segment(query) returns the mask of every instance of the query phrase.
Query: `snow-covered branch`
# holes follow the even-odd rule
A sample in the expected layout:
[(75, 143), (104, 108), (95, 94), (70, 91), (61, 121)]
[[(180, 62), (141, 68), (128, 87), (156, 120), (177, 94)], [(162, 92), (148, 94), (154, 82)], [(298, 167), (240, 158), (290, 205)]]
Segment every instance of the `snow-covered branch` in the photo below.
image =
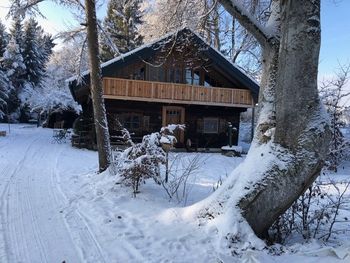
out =
[[(272, 21), (269, 27), (263, 26), (257, 19), (253, 17), (239, 1), (235, 0), (219, 0), (219, 3), (234, 17), (238, 20), (240, 24), (250, 32), (257, 40), (261, 46), (265, 46), (273, 39), (277, 39), (278, 37), (275, 30), (267, 30), (272, 27)], [(275, 18), (273, 19), (276, 23), (278, 21), (277, 16), (278, 18), (278, 10), (273, 9), (271, 15)]]

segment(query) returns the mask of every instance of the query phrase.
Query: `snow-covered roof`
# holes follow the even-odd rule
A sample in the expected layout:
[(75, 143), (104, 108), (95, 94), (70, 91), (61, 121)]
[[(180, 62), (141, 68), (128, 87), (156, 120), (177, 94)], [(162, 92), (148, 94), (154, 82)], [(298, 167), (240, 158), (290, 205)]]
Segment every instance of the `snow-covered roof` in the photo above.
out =
[[(127, 57), (132, 55), (148, 47), (149, 48), (156, 44), (157, 43), (165, 40), (171, 36), (172, 36), (183, 30), (185, 28), (181, 28), (177, 30), (169, 33), (163, 36), (162, 37), (150, 42), (143, 45), (126, 53), (119, 55), (119, 56), (112, 59), (101, 64), (101, 68), (103, 68), (121, 60), (123, 60)], [(70, 78), (66, 79), (66, 82), (71, 82), (78, 79), (78, 77), (83, 77), (89, 74), (89, 72), (91, 71), (87, 70), (83, 72), (82, 71), (81, 76), (74, 76)]]
[[(192, 30), (186, 27), (183, 27), (165, 35), (164, 36), (149, 43), (147, 43), (131, 51), (121, 55), (101, 64), (102, 74), (104, 69), (109, 66), (121, 62), (143, 52), (147, 50), (153, 49), (153, 51), (157, 50), (159, 44), (165, 41), (172, 40), (172, 36), (176, 36), (178, 34), (187, 31), (198, 39), (193, 40), (201, 43), (208, 47), (206, 54), (214, 59), (217, 63), (215, 63), (222, 71), (226, 71), (232, 76), (252, 91), (253, 95), (256, 100), (259, 90), (259, 85), (256, 80), (252, 78), (240, 69), (237, 65), (233, 63), (224, 56), (221, 52), (216, 49), (212, 47), (198, 34)], [(74, 76), (65, 81), (69, 82), (77, 81), (79, 76)], [(80, 77), (85, 77), (89, 75), (89, 71), (84, 71)]]

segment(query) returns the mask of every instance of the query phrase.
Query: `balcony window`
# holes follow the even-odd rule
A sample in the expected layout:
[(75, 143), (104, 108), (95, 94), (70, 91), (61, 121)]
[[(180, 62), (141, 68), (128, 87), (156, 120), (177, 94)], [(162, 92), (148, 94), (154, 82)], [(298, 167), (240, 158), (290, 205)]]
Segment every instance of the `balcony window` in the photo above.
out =
[(192, 84), (195, 85), (200, 85), (200, 75), (199, 71), (194, 71), (193, 73), (193, 77)]
[(150, 66), (149, 69), (149, 80), (152, 81), (157, 81), (164, 82), (165, 80), (165, 71), (163, 67), (154, 67)]
[(188, 69), (188, 67), (185, 71), (185, 75), (186, 79), (184, 80), (186, 80), (186, 84), (188, 84), (192, 85), (192, 73), (191, 69)]
[(181, 83), (182, 81), (182, 74), (181, 69), (177, 68), (171, 68), (170, 70), (169, 68), (168, 75), (168, 82), (175, 83)]
[(185, 72), (186, 82), (186, 84), (195, 85), (200, 85), (200, 72), (198, 71), (192, 71), (191, 69), (187, 68)]

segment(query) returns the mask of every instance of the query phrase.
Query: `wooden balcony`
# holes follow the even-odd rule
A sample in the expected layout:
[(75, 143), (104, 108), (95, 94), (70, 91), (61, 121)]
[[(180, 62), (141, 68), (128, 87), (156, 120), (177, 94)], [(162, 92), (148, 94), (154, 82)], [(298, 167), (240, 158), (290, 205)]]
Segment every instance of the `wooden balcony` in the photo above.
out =
[(171, 83), (145, 81), (114, 78), (103, 78), (104, 98), (111, 99), (156, 102), (186, 104), (206, 105), (213, 106), (240, 107), (248, 108), (254, 106), (253, 99), (249, 90), (212, 87), (207, 87), (191, 85)]

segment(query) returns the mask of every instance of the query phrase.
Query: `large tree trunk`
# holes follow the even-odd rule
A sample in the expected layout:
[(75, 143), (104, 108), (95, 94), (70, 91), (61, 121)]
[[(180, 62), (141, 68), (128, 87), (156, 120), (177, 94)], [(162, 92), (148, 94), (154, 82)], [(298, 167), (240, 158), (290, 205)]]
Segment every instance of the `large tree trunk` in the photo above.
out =
[(99, 160), (99, 171), (101, 172), (107, 169), (110, 163), (110, 148), (109, 133), (104, 102), (103, 95), (102, 77), (101, 72), (99, 53), (98, 38), (96, 15), (95, 4), (95, 0), (85, 0), (85, 7), (87, 23), (87, 39), (89, 55), (90, 76), (91, 88), (91, 94), (93, 106), (94, 118), (96, 133), (97, 144)]
[[(263, 47), (263, 71), (259, 101), (259, 117), (252, 147), (245, 161), (252, 164), (244, 164), (232, 175), (240, 178), (229, 178), (219, 191), (212, 198), (213, 202), (202, 210), (202, 215), (218, 216), (227, 213), (235, 213), (233, 207), (238, 206), (247, 221), (258, 236), (263, 236), (276, 219), (306, 190), (319, 174), (323, 164), (328, 149), (330, 134), (328, 119), (318, 98), (317, 83), (317, 77), (318, 57), (320, 45), (320, 0), (307, 1), (301, 0), (273, 0), (274, 7), (279, 9), (281, 19), (276, 19), (280, 26), (276, 28), (280, 34), (270, 36), (268, 31), (259, 25), (232, 0), (220, 0), (224, 7), (244, 26), (254, 35)], [(261, 162), (261, 168), (250, 167)], [(264, 162), (266, 158), (270, 158), (268, 162)]]

